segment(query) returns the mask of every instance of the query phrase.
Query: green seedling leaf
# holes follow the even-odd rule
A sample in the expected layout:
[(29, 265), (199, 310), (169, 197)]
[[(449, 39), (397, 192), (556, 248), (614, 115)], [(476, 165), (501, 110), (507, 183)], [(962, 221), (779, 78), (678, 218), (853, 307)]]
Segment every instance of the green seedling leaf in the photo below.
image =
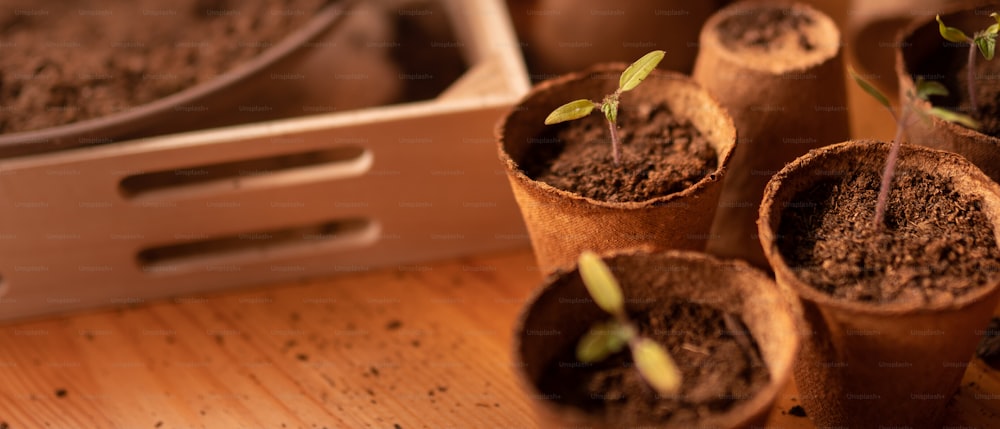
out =
[(1000, 30), (1000, 14), (993, 12), (990, 16), (994, 18), (998, 22), (995, 24), (993, 24), (987, 28), (986, 33), (989, 34), (997, 34)]
[(549, 114), (543, 123), (550, 125), (572, 120), (583, 118), (591, 113), (595, 107), (595, 103), (586, 99), (579, 99), (565, 104), (559, 107)]
[(619, 88), (619, 92), (625, 92), (633, 89), (646, 78), (659, 63), (663, 59), (665, 52), (661, 50), (657, 50), (648, 53), (630, 65), (622, 74), (620, 78)]
[(965, 33), (958, 29), (953, 27), (946, 26), (941, 19), (939, 14), (935, 17), (939, 25), (939, 32), (943, 38), (949, 41), (957, 43), (966, 43), (971, 40)]
[(938, 107), (933, 107), (928, 110), (928, 113), (945, 121), (958, 123), (972, 129), (978, 129), (980, 126), (979, 122), (969, 116)]
[(623, 316), (625, 312), (623, 295), (620, 286), (607, 265), (602, 261), (598, 255), (590, 251), (585, 251), (579, 256), (578, 263), (579, 271), (587, 290), (598, 306), (612, 315)]
[(628, 336), (631, 331), (622, 328), (621, 324), (613, 319), (606, 322), (593, 325), (589, 331), (583, 336), (577, 344), (576, 353), (576, 357), (580, 362), (589, 363), (598, 362), (622, 350), (629, 340)]
[(987, 60), (991, 60), (994, 56), (997, 33), (985, 33), (976, 37), (975, 42), (983, 56)]
[(653, 341), (645, 338), (637, 338), (631, 345), (632, 357), (637, 369), (648, 384), (663, 396), (672, 396), (677, 394), (681, 386), (682, 376), (680, 371), (671, 357), (660, 345)]
[(916, 94), (919, 99), (927, 101), (930, 96), (947, 96), (949, 92), (947, 88), (941, 83), (934, 81), (928, 81), (918, 77), (916, 84)]
[(856, 83), (866, 92), (874, 98), (881, 104), (888, 109), (891, 109), (889, 99), (880, 91), (870, 83), (855, 72), (853, 68), (849, 68), (849, 72)]

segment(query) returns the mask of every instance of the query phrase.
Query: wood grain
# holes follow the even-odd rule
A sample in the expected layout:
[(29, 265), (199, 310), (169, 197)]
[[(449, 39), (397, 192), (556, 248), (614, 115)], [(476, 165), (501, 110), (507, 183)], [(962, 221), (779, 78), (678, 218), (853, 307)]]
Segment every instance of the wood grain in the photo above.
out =
[[(531, 289), (538, 284), (538, 272), (529, 249), (429, 264), (409, 265), (321, 280), (213, 295), (192, 296), (146, 303), (134, 307), (4, 325), (0, 329), (0, 420), (8, 428), (397, 428), (527, 428), (536, 426), (529, 404), (514, 380), (509, 346), (513, 322)], [(952, 409), (952, 423), (981, 428), (1000, 425), (1000, 373), (987, 371), (980, 361), (974, 361)], [(796, 404), (791, 386), (771, 414), (769, 428), (811, 429), (810, 420), (785, 413)]]

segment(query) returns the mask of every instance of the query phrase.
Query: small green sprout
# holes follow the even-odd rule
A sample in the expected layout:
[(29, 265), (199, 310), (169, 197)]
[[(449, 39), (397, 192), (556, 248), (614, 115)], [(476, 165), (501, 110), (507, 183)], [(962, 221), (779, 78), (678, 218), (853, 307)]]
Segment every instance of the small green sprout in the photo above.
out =
[[(880, 187), (873, 224), (877, 232), (883, 226), (889, 191), (896, 166), (904, 130), (909, 121), (913, 103), (904, 103), (899, 114), (893, 109), (887, 97), (867, 81), (850, 68), (849, 72), (856, 83), (889, 111), (895, 119), (897, 125), (895, 134), (881, 179)], [(925, 110), (915, 110), (917, 114), (926, 119), (927, 115), (937, 117), (945, 121), (959, 123), (973, 129), (979, 128), (979, 123), (971, 117), (939, 107), (931, 107)], [(918, 77), (915, 83), (915, 94), (912, 90), (906, 94), (909, 99), (917, 99), (928, 101), (930, 96), (935, 95), (947, 96), (948, 92), (947, 88), (939, 82), (927, 81), (922, 78)]]
[(610, 320), (594, 324), (578, 343), (576, 350), (577, 360), (587, 363), (598, 362), (623, 349), (625, 345), (629, 346), (636, 369), (646, 382), (660, 394), (666, 396), (672, 396), (678, 393), (682, 380), (681, 372), (667, 351), (654, 341), (640, 336), (637, 330), (626, 314), (623, 296), (620, 286), (608, 267), (596, 254), (590, 251), (585, 251), (579, 257), (578, 263), (579, 271), (588, 292), (600, 308), (613, 316)]
[(971, 38), (959, 29), (947, 26), (937, 14), (936, 19), (939, 25), (939, 32), (944, 39), (954, 43), (969, 43), (967, 66), (967, 88), (972, 111), (978, 111), (978, 106), (974, 83), (975, 77), (975, 61), (977, 48), (987, 61), (993, 60), (997, 36), (1000, 31), (1000, 16), (995, 12), (990, 15), (996, 22), (984, 30), (975, 32)]
[(581, 99), (569, 102), (557, 108), (546, 117), (544, 124), (550, 125), (586, 117), (596, 108), (602, 112), (607, 120), (610, 132), (612, 144), (612, 154), (615, 165), (620, 165), (621, 153), (621, 144), (617, 129), (617, 118), (620, 95), (635, 88), (653, 71), (666, 54), (662, 49), (648, 53), (630, 65), (620, 76), (619, 85), (615, 92), (604, 97), (601, 103), (586, 99)]

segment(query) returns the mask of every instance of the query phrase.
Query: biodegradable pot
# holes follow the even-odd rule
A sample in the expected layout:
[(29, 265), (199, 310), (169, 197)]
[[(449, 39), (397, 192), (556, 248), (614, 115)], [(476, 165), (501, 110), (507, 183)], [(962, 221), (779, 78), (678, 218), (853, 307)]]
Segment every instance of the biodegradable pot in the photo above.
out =
[(651, 97), (666, 103), (675, 116), (689, 120), (707, 138), (717, 154), (717, 168), (693, 185), (681, 191), (640, 202), (604, 202), (560, 189), (530, 178), (518, 165), (532, 155), (534, 146), (544, 144), (536, 137), (543, 134), (545, 117), (554, 109), (570, 100), (581, 98), (599, 99), (617, 88), (619, 77), (626, 64), (603, 64), (582, 72), (569, 74), (537, 85), (515, 106), (502, 117), (497, 126), (498, 152), (528, 230), (542, 275), (574, 263), (580, 252), (587, 249), (602, 251), (647, 244), (659, 249), (703, 250), (722, 186), (722, 179), (736, 142), (736, 133), (729, 115), (706, 91), (688, 77), (674, 72), (655, 71), (635, 90), (622, 95), (621, 106), (635, 104), (641, 97)]
[(725, 1), (719, 0), (706, 0), (695, 2), (680, 0), (632, 0), (625, 2), (610, 0), (508, 0), (513, 21), (523, 41), (529, 67), (536, 78), (550, 77), (582, 69), (596, 63), (615, 61), (630, 61), (656, 48), (668, 52), (660, 67), (685, 73), (689, 72), (697, 52), (697, 34), (706, 18)]
[[(946, 71), (952, 59), (966, 62), (968, 47), (945, 41), (940, 35), (934, 14), (912, 22), (901, 32), (895, 49), (896, 75), (899, 84), (900, 104), (908, 104), (914, 109), (928, 109), (932, 103), (906, 96), (915, 91), (914, 77), (920, 75), (946, 84), (952, 94), (968, 92), (965, 85), (955, 84), (955, 77)], [(962, 154), (995, 181), (1000, 181), (1000, 138), (931, 116), (926, 120), (912, 120), (906, 129), (908, 142)], [(974, 30), (981, 29), (993, 22), (988, 12), (1000, 11), (1000, 4), (978, 2), (952, 8), (941, 13), (942, 20), (950, 26), (962, 29), (971, 35)], [(986, 62), (977, 51), (977, 62)]]
[[(699, 53), (692, 77), (710, 91), (731, 114), (740, 137), (725, 182), (707, 248), (712, 254), (743, 259), (761, 268), (769, 268), (760, 246), (756, 225), (758, 206), (768, 179), (787, 163), (814, 148), (849, 139), (849, 127), (839, 30), (828, 16), (806, 4), (782, 0), (759, 0), (733, 4), (719, 11), (710, 18), (701, 32)], [(766, 20), (776, 26), (789, 25), (801, 15), (813, 21), (802, 30), (811, 42), (811, 49), (802, 48), (795, 31), (788, 27), (783, 36), (771, 41), (768, 49), (732, 42), (733, 37), (746, 38), (749, 32), (761, 33), (760, 22)]]
[[(697, 422), (697, 428), (739, 428), (762, 425), (776, 398), (790, 379), (792, 366), (798, 349), (801, 311), (790, 292), (784, 291), (763, 273), (740, 261), (723, 261), (701, 253), (678, 251), (652, 253), (646, 250), (629, 249), (604, 257), (620, 281), (626, 301), (627, 311), (632, 314), (679, 300), (707, 305), (739, 316), (756, 342), (762, 358), (770, 373), (769, 382), (751, 397), (728, 410)], [(551, 394), (540, 390), (539, 381), (543, 373), (563, 350), (574, 345), (593, 323), (605, 320), (609, 317), (593, 303), (575, 269), (551, 274), (522, 311), (514, 334), (514, 361), (519, 363), (519, 379), (538, 412), (540, 427), (614, 427), (625, 423), (607, 421), (596, 415), (553, 401)], [(659, 427), (652, 422), (641, 427)]]
[[(809, 197), (802, 195), (819, 181), (828, 179), (835, 174), (863, 169), (881, 173), (889, 144), (872, 141), (852, 141), (815, 150), (786, 166), (768, 184), (761, 208), (759, 226), (764, 251), (774, 270), (777, 282), (795, 291), (801, 300), (805, 318), (813, 335), (804, 342), (795, 373), (801, 400), (809, 415), (817, 425), (862, 428), (886, 427), (939, 428), (946, 404), (957, 389), (983, 329), (987, 324), (1000, 296), (1000, 283), (990, 284), (953, 300), (922, 305), (911, 300), (879, 304), (835, 298), (802, 281), (778, 249), (777, 234), (786, 208), (810, 204)], [(981, 198), (983, 212), (996, 232), (1000, 230), (1000, 187), (961, 156), (933, 149), (904, 145), (901, 150), (897, 171), (916, 170), (948, 178), (957, 192)]]

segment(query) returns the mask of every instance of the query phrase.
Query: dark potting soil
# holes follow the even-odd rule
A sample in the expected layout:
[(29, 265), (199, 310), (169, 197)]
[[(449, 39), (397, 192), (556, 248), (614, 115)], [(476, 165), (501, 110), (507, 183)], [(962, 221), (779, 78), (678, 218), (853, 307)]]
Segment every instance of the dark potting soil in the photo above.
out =
[[(304, 25), (323, 7), (338, 0), (260, 0), (245, 2), (231, 0), (83, 0), (69, 2), (54, 0), (8, 0), (0, 10), (0, 133), (30, 131), (119, 113), (206, 82), (252, 59)], [(395, 40), (386, 41), (392, 59), (399, 63), (399, 77), (403, 81), (399, 101), (426, 99), (441, 92), (464, 72), (466, 65), (460, 53), (461, 47), (448, 25), (443, 25), (446, 15), (437, 3), (415, 0), (404, 5), (413, 13), (390, 13), (397, 32)]]
[(995, 369), (1000, 370), (1000, 318), (994, 316), (984, 333), (983, 338), (977, 348), (976, 356), (985, 362), (986, 364)]
[(631, 314), (641, 334), (664, 345), (682, 371), (683, 381), (679, 395), (674, 398), (663, 398), (650, 388), (633, 367), (630, 354), (627, 349), (595, 364), (580, 363), (575, 357), (575, 343), (558, 357), (545, 372), (539, 383), (540, 391), (557, 402), (578, 408), (624, 427), (668, 423), (677, 427), (684, 427), (704, 417), (721, 413), (750, 398), (769, 382), (770, 375), (760, 356), (756, 343), (738, 317), (701, 304), (685, 302), (656, 307), (647, 313)]
[(716, 152), (707, 139), (688, 121), (680, 121), (665, 104), (642, 103), (635, 106), (620, 106), (618, 118), (619, 135), (622, 142), (621, 166), (614, 165), (607, 122), (602, 114), (594, 113), (581, 119), (547, 127), (545, 132), (538, 140), (545, 143), (534, 145), (534, 153), (520, 165), (528, 176), (558, 188), (598, 200), (612, 202), (643, 201), (681, 191), (693, 185), (715, 170), (718, 162)]
[[(29, 131), (116, 113), (161, 98), (210, 79), (254, 57), (306, 22), (329, 0), (285, 0), (242, 2), (223, 0), (160, 0), (135, 3), (128, 0), (85, 0), (76, 2), (21, 0), (19, 4), (4, 7), (6, 14), (0, 18), (0, 104), (4, 109), (0, 117), (0, 132)], [(125, 9), (135, 14), (121, 16)]]
[(736, 13), (728, 17), (719, 24), (718, 29), (719, 38), (723, 45), (734, 51), (750, 49), (768, 52), (795, 51), (813, 51), (816, 46), (816, 32), (814, 19), (807, 14), (793, 9), (767, 7), (769, 8), (752, 8), (743, 13)]
[(912, 302), (929, 303), (948, 302), (996, 279), (1000, 266), (1000, 253), (992, 229), (982, 209), (980, 200), (957, 193), (950, 182), (923, 172), (902, 169), (897, 172), (889, 198), (884, 228), (878, 233), (872, 226), (881, 173), (869, 171), (855, 171), (842, 175), (834, 175), (798, 195), (783, 211), (777, 243), (782, 254), (803, 281), (834, 297), (867, 302)]

